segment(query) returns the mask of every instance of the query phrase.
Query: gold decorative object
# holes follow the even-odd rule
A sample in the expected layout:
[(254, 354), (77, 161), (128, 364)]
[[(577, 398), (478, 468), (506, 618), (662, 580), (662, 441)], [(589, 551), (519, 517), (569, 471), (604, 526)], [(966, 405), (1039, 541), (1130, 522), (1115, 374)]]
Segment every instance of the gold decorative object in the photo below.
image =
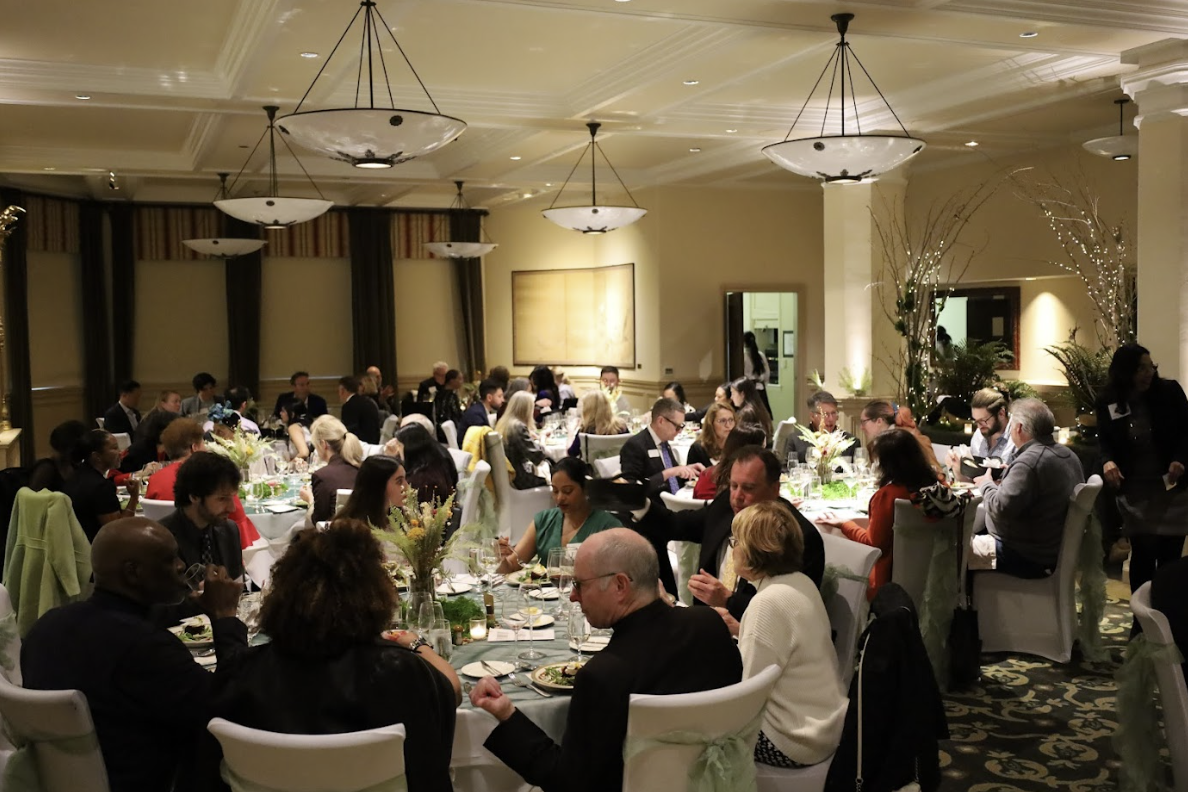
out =
[[(5, 339), (3, 319), (3, 306), (0, 304), (0, 431), (7, 431), (12, 429), (8, 408)], [(10, 204), (0, 215), (0, 284), (3, 284), (3, 243), (12, 232), (19, 215), (25, 212), (25, 208)]]

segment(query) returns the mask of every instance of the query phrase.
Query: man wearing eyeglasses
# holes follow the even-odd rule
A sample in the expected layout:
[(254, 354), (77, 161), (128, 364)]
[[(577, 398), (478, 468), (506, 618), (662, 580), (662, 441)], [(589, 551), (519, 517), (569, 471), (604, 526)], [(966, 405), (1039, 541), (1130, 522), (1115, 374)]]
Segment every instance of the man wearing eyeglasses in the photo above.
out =
[[(994, 388), (984, 388), (975, 393), (971, 401), (971, 415), (977, 430), (970, 439), (969, 452), (971, 456), (985, 458), (993, 457), (1002, 460), (1004, 465), (1009, 464), (1015, 457), (1016, 447), (1012, 437), (1012, 425), (1005, 396)], [(960, 474), (960, 452), (955, 449), (950, 451), (948, 461), (950, 467), (957, 472), (960, 479), (968, 481), (968, 478)]]
[(710, 608), (672, 608), (658, 598), (658, 558), (646, 540), (627, 528), (614, 528), (595, 534), (583, 543), (575, 559), (571, 601), (580, 605), (592, 628), (615, 628), (608, 646), (589, 660), (576, 675), (562, 742), (558, 744), (514, 706), (493, 677), (482, 678), (470, 693), (471, 703), (501, 721), (483, 745), (531, 784), (547, 792), (602, 792), (622, 789), (629, 699), (632, 694), (677, 694), (712, 690), (740, 682), (742, 672), (741, 657), (722, 619)]
[[(822, 390), (812, 394), (807, 401), (810, 417), (810, 429), (817, 432), (837, 432), (840, 413), (838, 401), (831, 393)], [(802, 463), (806, 461), (807, 453), (811, 446), (799, 432), (791, 432), (783, 449), (777, 449), (781, 460), (786, 460), (793, 451), (797, 454), (798, 461)], [(843, 430), (843, 437), (856, 440), (842, 455), (852, 459), (855, 449), (859, 447), (857, 440), (851, 435)]]

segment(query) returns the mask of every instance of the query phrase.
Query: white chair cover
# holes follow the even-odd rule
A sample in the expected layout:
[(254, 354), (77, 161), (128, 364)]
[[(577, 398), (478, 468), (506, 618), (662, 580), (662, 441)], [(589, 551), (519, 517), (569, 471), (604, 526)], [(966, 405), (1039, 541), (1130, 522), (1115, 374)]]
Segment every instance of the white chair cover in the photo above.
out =
[(784, 453), (784, 443), (786, 443), (788, 438), (797, 434), (796, 421), (794, 417), (790, 417), (789, 419), (781, 421), (775, 429), (773, 441), (771, 447), (777, 455)]
[[(978, 572), (974, 577), (973, 600), (978, 613), (979, 632), (985, 653), (1005, 651), (1036, 655), (1061, 663), (1067, 663), (1071, 658), (1077, 622), (1075, 585), (1080, 548), (1097, 498), (1102, 489), (1102, 479), (1094, 474), (1088, 482), (1077, 486), (1070, 499), (1057, 566), (1052, 576), (1036, 580), (1024, 579), (993, 571)], [(1100, 544), (1097, 549), (1100, 564)]]
[[(467, 474), (465, 478), (459, 482), (458, 488), (461, 493), (461, 527), (465, 529), (478, 521), (479, 513), (479, 500), (481, 495), (485, 490), (485, 483), (491, 469), (487, 462), (480, 460), (475, 465), (474, 470)], [(470, 453), (465, 455), (470, 458)]]
[(176, 507), (174, 501), (142, 499), (140, 503), (143, 514), (146, 518), (156, 521), (158, 521), (174, 511)]
[(121, 453), (130, 447), (132, 439), (130, 434), (126, 433), (112, 433), (112, 436), (116, 439), (118, 448)]
[(779, 768), (764, 764), (756, 763), (757, 792), (820, 792), (824, 789), (834, 756), (830, 756), (827, 760), (811, 766), (800, 768)]
[(441, 427), (442, 431), (446, 438), (447, 446), (451, 449), (459, 449), (459, 444), (457, 428), (454, 421), (449, 420), (442, 422)]
[(245, 571), (249, 578), (261, 589), (267, 588), (270, 580), (270, 571), (276, 559), (271, 552), (269, 540), (260, 536), (252, 545), (242, 550), (242, 558)]
[(620, 457), (617, 455), (595, 460), (593, 464), (594, 473), (596, 478), (607, 479), (612, 479), (620, 475), (621, 469)]
[(460, 475), (464, 474), (470, 469), (470, 463), (472, 459), (472, 455), (468, 452), (453, 448), (449, 448), (448, 450), (455, 464), (457, 470)]
[[(15, 613), (6, 589), (0, 585), (0, 677), (19, 686), (22, 682), (20, 670), (20, 651), (21, 641)], [(3, 769), (15, 749), (9, 740), (5, 737), (4, 722), (0, 716), (0, 777), (2, 777)]]
[(96, 423), (100, 429), (105, 429), (105, 419), (106, 418), (102, 417), (95, 418)]
[(335, 513), (341, 511), (346, 505), (353, 491), (352, 489), (336, 489)]
[[(698, 542), (669, 541), (668, 549), (675, 575), (678, 589), (676, 594), (682, 603), (692, 606), (695, 598), (688, 586), (689, 579), (697, 572), (701, 546)], [(664, 505), (671, 511), (676, 512), (688, 510), (702, 509), (708, 506), (709, 501), (681, 498), (667, 492), (660, 492)]]
[(109, 792), (107, 775), (85, 696), (77, 690), (51, 691), (25, 690), (0, 677), (0, 710), (7, 732), (18, 748), (5, 765), (0, 787), (8, 792)]
[(386, 443), (393, 438), (400, 427), (401, 416), (391, 415), (384, 420), (381, 430), (381, 443)]
[(407, 789), (404, 752), (405, 728), (400, 724), (346, 734), (306, 735), (282, 734), (252, 729), (216, 717), (208, 725), (208, 729), (219, 741), (224, 755), (223, 776), (234, 792), (375, 792), (402, 792)]
[[(753, 754), (766, 702), (780, 673), (780, 668), (772, 664), (750, 679), (719, 689), (694, 693), (670, 695), (630, 695), (624, 758), (623, 792), (647, 792), (687, 789), (702, 792), (727, 792), (755, 789)], [(689, 779), (683, 786), (678, 779)]]
[(1183, 659), (1176, 646), (1166, 616), (1151, 607), (1151, 583), (1147, 582), (1131, 595), (1131, 610), (1144, 631), (1130, 642), (1123, 665), (1116, 674), (1118, 685), (1118, 729), (1113, 739), (1121, 762), (1120, 785), (1124, 792), (1137, 792), (1162, 787), (1160, 750), (1151, 686), (1152, 681), (1157, 683), (1164, 724), (1164, 731), (1173, 769), (1174, 792), (1188, 792), (1188, 691), (1180, 664)]
[(847, 690), (854, 671), (857, 641), (866, 621), (865, 616), (868, 610), (866, 598), (869, 577), (875, 563), (881, 555), (881, 550), (832, 534), (822, 533), (821, 538), (823, 542), (827, 567), (841, 568), (848, 572), (848, 576), (838, 576), (836, 580), (836, 591), (825, 603), (831, 626), (835, 634), (834, 643), (843, 685)]
[(362, 448), (363, 446), (363, 458), (365, 459), (373, 456), (384, 455), (384, 445), (380, 444), (361, 443)]
[(579, 447), (582, 459), (592, 466), (596, 460), (618, 455), (621, 448), (631, 436), (630, 434), (602, 435), (579, 433)]
[(513, 545), (522, 537), (535, 514), (553, 506), (551, 487), (543, 486), (525, 490), (518, 490), (512, 487), (507, 467), (502, 437), (496, 431), (490, 431), (485, 436), (487, 460), (490, 466), (496, 492), (498, 522), (500, 535), (508, 535)]

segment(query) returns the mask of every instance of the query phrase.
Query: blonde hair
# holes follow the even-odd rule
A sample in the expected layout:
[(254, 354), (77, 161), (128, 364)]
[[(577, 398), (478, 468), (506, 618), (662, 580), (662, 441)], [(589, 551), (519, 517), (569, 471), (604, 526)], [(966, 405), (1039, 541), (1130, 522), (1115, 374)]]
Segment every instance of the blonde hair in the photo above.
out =
[(733, 518), (732, 531), (738, 545), (744, 564), (749, 570), (767, 577), (798, 572), (803, 568), (804, 538), (794, 515), (777, 501), (765, 501), (745, 508)]
[(728, 412), (734, 417), (735, 411), (732, 405), (724, 404), (715, 402), (710, 406), (702, 420), (702, 427), (698, 436), (697, 441), (706, 452), (710, 459), (719, 459), (723, 454), (723, 445), (718, 442), (715, 424), (718, 414), (722, 412)]
[(608, 395), (600, 389), (588, 392), (582, 396), (579, 403), (580, 409), (580, 431), (587, 434), (604, 435), (612, 435), (621, 433), (625, 425), (615, 414)]
[(535, 402), (534, 395), (527, 391), (519, 391), (513, 395), (506, 404), (504, 413), (495, 426), (495, 431), (505, 438), (520, 424), (527, 426), (533, 422), (533, 409)]
[(311, 424), (311, 440), (316, 448), (321, 445), (327, 446), (334, 456), (339, 456), (349, 464), (356, 468), (360, 466), (364, 457), (364, 450), (360, 441), (354, 434), (350, 433), (342, 422), (336, 417), (329, 415), (322, 415)]
[(360, 386), (360, 394), (368, 397), (376, 395), (379, 391), (377, 379), (373, 374), (368, 373), (363, 375), (359, 378)]

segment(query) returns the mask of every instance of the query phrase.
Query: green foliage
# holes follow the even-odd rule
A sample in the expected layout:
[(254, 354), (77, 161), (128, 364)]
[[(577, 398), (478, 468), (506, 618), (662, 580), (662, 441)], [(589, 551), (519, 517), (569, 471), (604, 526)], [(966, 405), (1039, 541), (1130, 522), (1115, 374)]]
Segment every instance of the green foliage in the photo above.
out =
[(969, 402), (977, 391), (994, 383), (996, 379), (996, 370), (1013, 361), (1013, 355), (1003, 343), (997, 341), (983, 343), (973, 339), (953, 345), (949, 357), (938, 361), (936, 381), (936, 389), (938, 393), (956, 397)]
[(440, 600), (443, 612), (451, 627), (462, 626), (465, 635), (469, 635), (469, 628), (471, 619), (483, 618), (486, 614), (484, 609), (474, 601), (466, 597), (455, 597)]
[(1108, 383), (1108, 370), (1112, 355), (1108, 349), (1103, 348), (1095, 351), (1071, 340), (1063, 344), (1046, 347), (1044, 351), (1056, 359), (1061, 368), (1069, 387), (1064, 396), (1067, 402), (1075, 408), (1078, 414), (1093, 412), (1098, 395)]
[(1020, 380), (1004, 380), (997, 383), (995, 386), (999, 391), (1005, 394), (1009, 402), (1013, 402), (1019, 399), (1032, 398), (1040, 398), (1038, 391), (1029, 384)]
[(815, 390), (822, 390), (824, 387), (824, 378), (821, 372), (814, 368), (807, 377), (806, 382)]
[(872, 386), (871, 374), (869, 370), (864, 371), (860, 371), (859, 375), (855, 376), (848, 367), (843, 367), (839, 372), (838, 376), (839, 384), (854, 397), (860, 397), (868, 395)]

